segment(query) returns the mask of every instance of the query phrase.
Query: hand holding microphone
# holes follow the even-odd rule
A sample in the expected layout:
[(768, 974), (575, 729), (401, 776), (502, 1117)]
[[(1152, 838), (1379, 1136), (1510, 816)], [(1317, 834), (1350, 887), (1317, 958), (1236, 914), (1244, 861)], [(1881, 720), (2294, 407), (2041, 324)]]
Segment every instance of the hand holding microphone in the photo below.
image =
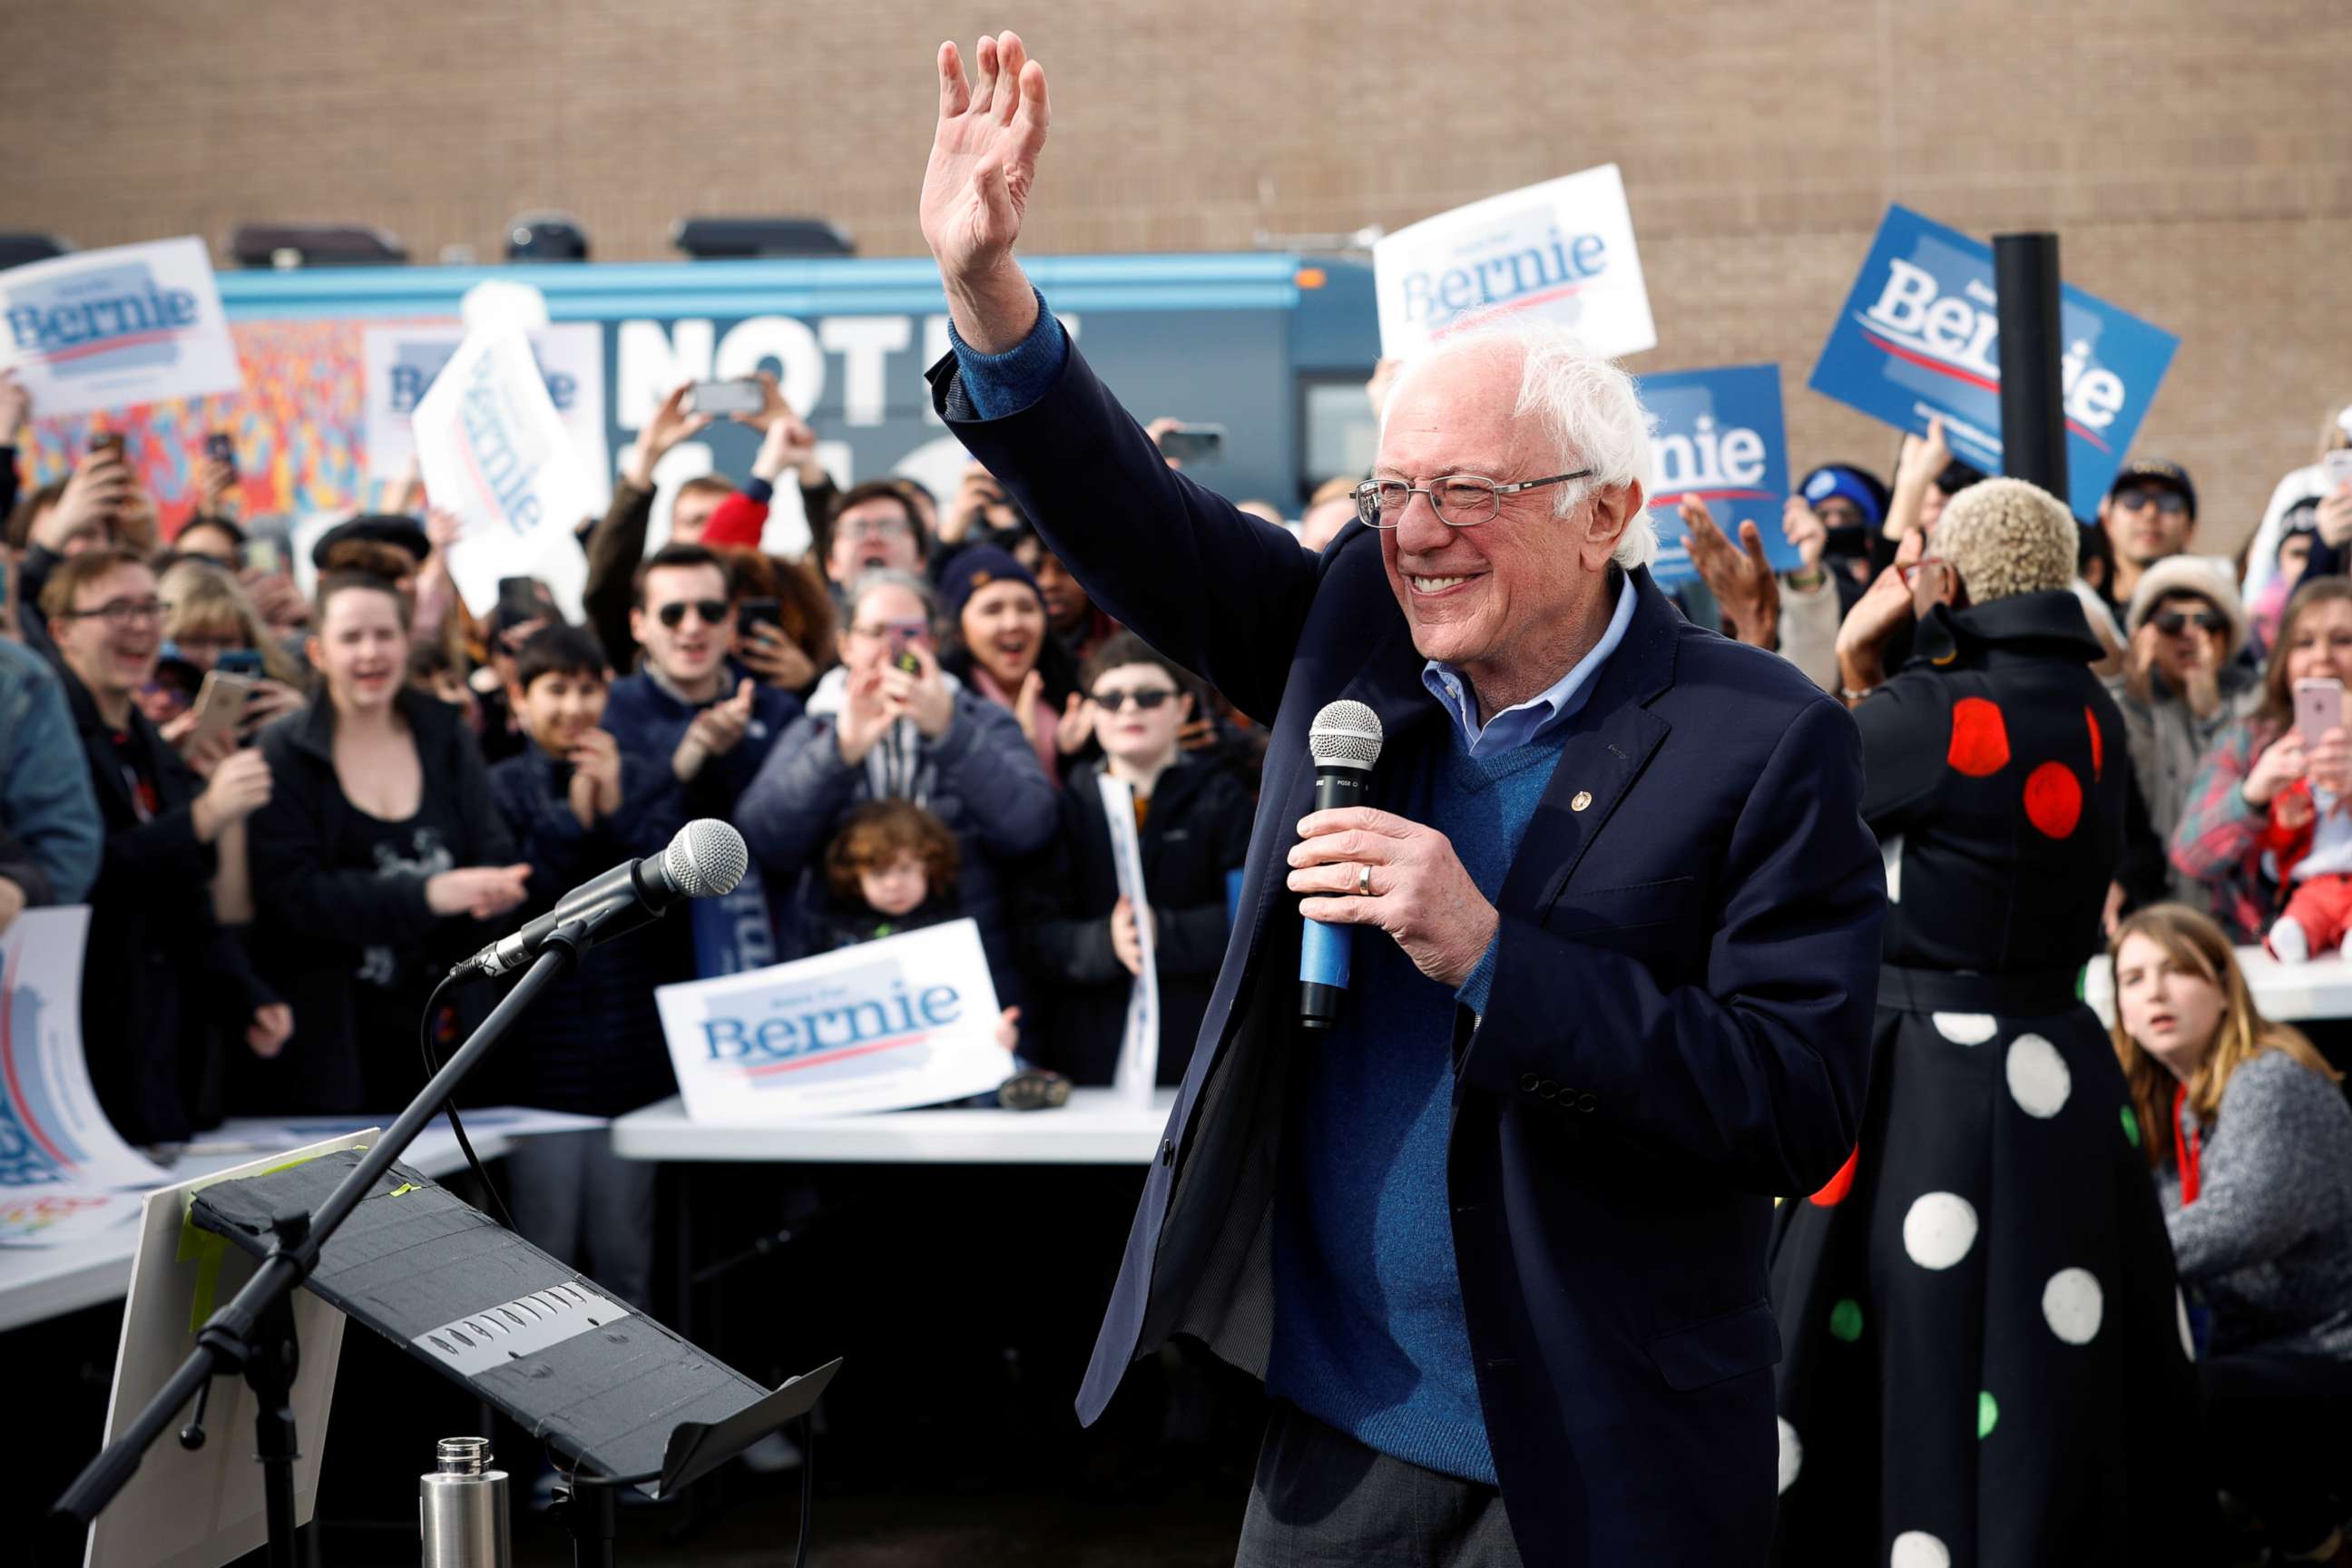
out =
[[(1307, 921), (1301, 964), (1301, 1023), (1310, 1028), (1332, 1027), (1348, 979), (1346, 925), (1371, 925), (1388, 934), (1424, 976), (1455, 988), (1470, 976), (1498, 928), (1498, 911), (1479, 890), (1444, 833), (1360, 804), (1327, 804), (1326, 774), (1358, 766), (1347, 760), (1348, 740), (1370, 742), (1360, 773), (1366, 784), (1380, 747), (1380, 725), (1369, 709), (1354, 703), (1333, 703), (1320, 712), (1309, 732), (1317, 761), (1317, 810), (1298, 823), (1300, 840), (1289, 852), (1288, 889), (1306, 895), (1299, 907)], [(1335, 779), (1333, 795), (1354, 780)], [(1360, 715), (1334, 713), (1341, 708), (1360, 709)]]

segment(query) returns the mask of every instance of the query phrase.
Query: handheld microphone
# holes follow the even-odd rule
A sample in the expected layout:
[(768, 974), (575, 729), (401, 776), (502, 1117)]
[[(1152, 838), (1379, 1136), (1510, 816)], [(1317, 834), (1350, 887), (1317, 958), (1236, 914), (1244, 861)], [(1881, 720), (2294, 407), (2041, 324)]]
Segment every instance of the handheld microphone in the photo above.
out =
[(729, 893), (741, 881), (749, 864), (748, 849), (740, 833), (727, 822), (698, 818), (682, 827), (661, 856), (625, 862), (571, 890), (549, 912), (529, 922), (518, 931), (488, 944), (451, 970), (452, 976), (497, 976), (531, 963), (560, 927), (576, 921), (595, 921), (594, 938), (600, 941), (635, 930), (659, 917), (678, 901)]
[[(1362, 702), (1342, 700), (1323, 706), (1310, 725), (1309, 748), (1315, 769), (1315, 811), (1370, 804), (1371, 775), (1384, 738), (1377, 713)], [(1300, 963), (1300, 1023), (1305, 1029), (1328, 1030), (1336, 1025), (1350, 973), (1350, 928), (1330, 926), (1310, 920), (1305, 923)]]

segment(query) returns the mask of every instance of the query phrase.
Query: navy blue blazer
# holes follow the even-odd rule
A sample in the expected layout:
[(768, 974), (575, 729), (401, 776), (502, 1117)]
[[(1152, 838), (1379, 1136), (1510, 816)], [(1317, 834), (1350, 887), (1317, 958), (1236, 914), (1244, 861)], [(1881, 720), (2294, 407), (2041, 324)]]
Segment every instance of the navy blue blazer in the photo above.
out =
[[(1773, 1530), (1777, 1444), (1770, 1373), (1780, 1349), (1765, 1283), (1772, 1195), (1814, 1192), (1847, 1158), (1861, 1118), (1885, 906), (1883, 862), (1858, 811), (1863, 784), (1857, 730), (1847, 713), (1786, 661), (1685, 623), (1642, 569), (1629, 575), (1638, 603), (1625, 639), (1599, 674), (1502, 888), (1499, 963), (1484, 1018), (1458, 1010), (1447, 1176), (1458, 1271), (1485, 1418), (1510, 1521), (1525, 1561), (1548, 1564), (1764, 1563)], [(1238, 917), (1198, 1044), (1140, 1205), (1077, 1407), (1084, 1421), (1100, 1414), (1129, 1362), (1181, 1331), (1262, 1377), (1273, 1326), (1272, 1208), (1302, 924), (1284, 859), (1313, 797), (1306, 731), (1318, 708), (1344, 696), (1373, 706), (1391, 739), (1444, 721), (1384, 570), (1378, 534), (1352, 521), (1319, 556), (1173, 471), (1073, 348), (1057, 384), (1019, 415), (978, 421), (950, 357), (932, 370), (935, 402), (958, 437), (1008, 488), (1098, 605), (1211, 682), (1272, 732)]]

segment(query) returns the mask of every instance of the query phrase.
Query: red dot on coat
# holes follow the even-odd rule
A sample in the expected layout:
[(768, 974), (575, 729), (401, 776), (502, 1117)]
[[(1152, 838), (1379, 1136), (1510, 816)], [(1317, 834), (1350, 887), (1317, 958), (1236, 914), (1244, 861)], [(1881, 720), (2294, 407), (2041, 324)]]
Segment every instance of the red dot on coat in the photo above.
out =
[(2023, 795), (2027, 817), (2041, 833), (2055, 840), (2070, 837), (2078, 826), (2083, 807), (2083, 793), (2076, 776), (2062, 763), (2051, 762), (2035, 768), (2026, 781)]
[(2095, 783), (2103, 776), (2103, 742), (2095, 713), (2086, 706), (2084, 715), (2089, 733), (2090, 748), (2094, 769)]
[(1990, 700), (1969, 696), (1954, 703), (1948, 762), (1953, 769), (1969, 777), (1987, 777), (2000, 771), (2011, 759), (2005, 724), (2000, 710)]
[(1831, 1179), (1810, 1197), (1810, 1202), (1816, 1206), (1833, 1206), (1847, 1196), (1853, 1185), (1858, 1154), (1858, 1146)]

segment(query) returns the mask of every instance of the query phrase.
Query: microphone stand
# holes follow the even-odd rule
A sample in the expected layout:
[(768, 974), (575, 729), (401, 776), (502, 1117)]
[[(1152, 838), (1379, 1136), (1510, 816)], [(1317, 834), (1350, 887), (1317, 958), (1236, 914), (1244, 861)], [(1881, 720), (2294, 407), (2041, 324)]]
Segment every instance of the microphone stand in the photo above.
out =
[(203, 1447), (205, 1407), (215, 1375), (241, 1372), (257, 1396), (257, 1457), (263, 1467), (269, 1568), (307, 1568), (308, 1544), (297, 1540), (294, 1468), (298, 1450), (290, 1395), (300, 1359), (289, 1297), (315, 1267), (324, 1245), (545, 986), (575, 963), (614, 911), (567, 921), (549, 935), (538, 957), (460, 1049), (442, 1068), (312, 1215), (289, 1215), (275, 1224), (276, 1243), (247, 1284), (206, 1321), (188, 1359), (117, 1438), (89, 1464), (53, 1506), (53, 1514), (78, 1521), (85, 1531), (128, 1483), (152, 1444), (193, 1396), (195, 1414), (178, 1435), (184, 1448)]

